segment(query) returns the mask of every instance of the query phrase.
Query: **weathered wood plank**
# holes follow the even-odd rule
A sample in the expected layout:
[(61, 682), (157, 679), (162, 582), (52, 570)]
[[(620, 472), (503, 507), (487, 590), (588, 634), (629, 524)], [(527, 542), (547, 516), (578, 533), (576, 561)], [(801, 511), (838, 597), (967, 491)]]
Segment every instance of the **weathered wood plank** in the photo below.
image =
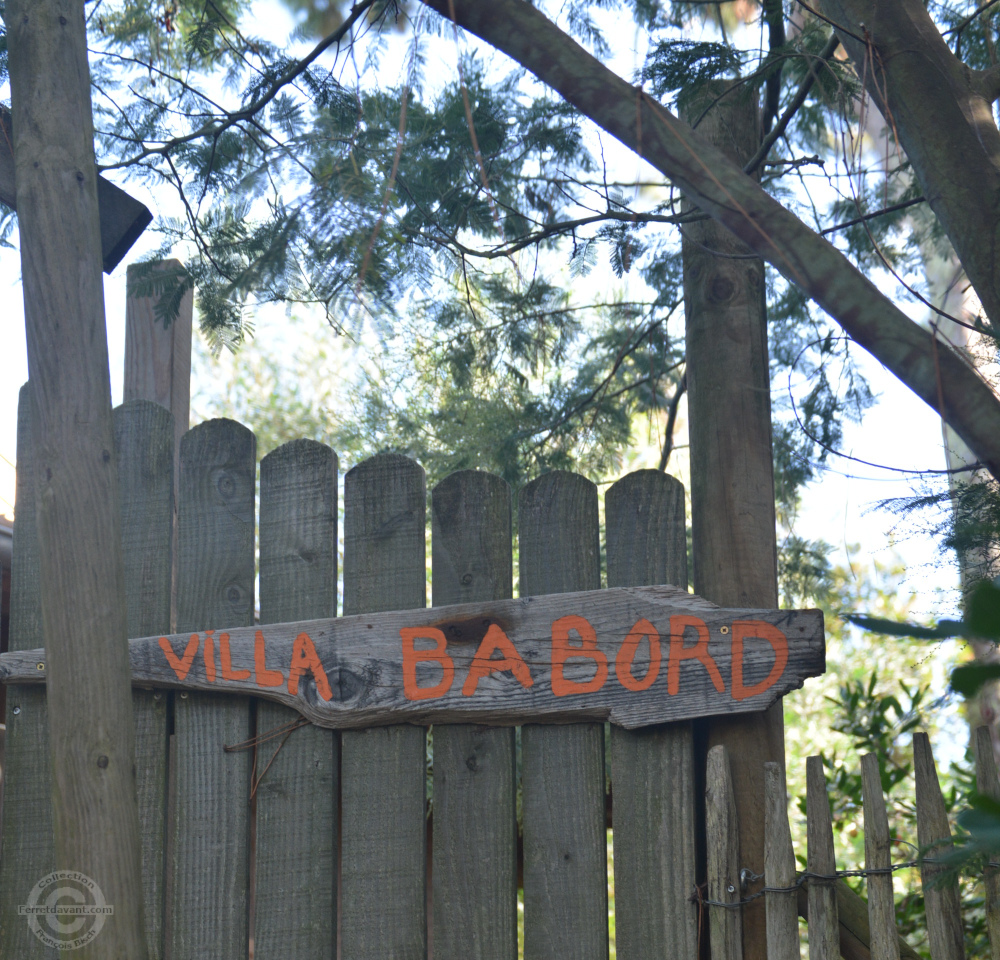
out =
[[(784, 771), (780, 764), (769, 762), (765, 766), (765, 885), (769, 888), (791, 888), (795, 882), (795, 861), (788, 819)], [(767, 960), (800, 960), (796, 892), (792, 889), (787, 892), (769, 892), (765, 894), (766, 906)]]
[[(515, 751), (514, 729), (461, 724), (436, 726), (433, 733), (433, 837), (432, 864), (433, 954), (436, 960), (512, 960), (517, 954), (517, 901)], [(432, 585), (434, 606), (512, 597), (511, 488), (499, 477), (476, 471), (460, 471), (440, 482), (432, 492)]]
[[(259, 745), (257, 767), (261, 778), (256, 795), (256, 853), (254, 939), (256, 960), (333, 960), (336, 950), (336, 897), (335, 890), (339, 778), (339, 737), (332, 731), (309, 725)], [(262, 624), (305, 618), (336, 617), (337, 600), (338, 458), (328, 447), (311, 440), (295, 440), (280, 447), (262, 460), (260, 470), (260, 620)], [(257, 703), (257, 736), (295, 724), (301, 716), (289, 707), (262, 700)]]
[[(987, 726), (980, 726), (975, 730), (973, 741), (976, 769), (977, 790), (982, 794), (1000, 802), (1000, 779), (989, 730)], [(1000, 960), (1000, 868), (987, 866), (983, 876), (986, 919), (990, 942), (992, 960)]]
[[(633, 732), (613, 725), (611, 732), (612, 785), (614, 824), (614, 875), (616, 899), (616, 952), (619, 960), (645, 960), (650, 957), (671, 957), (677, 960), (693, 960), (697, 955), (697, 906), (689, 899), (697, 876), (695, 840), (695, 782), (691, 723), (682, 721)], [(605, 499), (608, 587), (674, 584), (684, 590), (687, 580), (684, 491), (680, 481), (652, 469), (630, 474), (609, 488)], [(632, 675), (643, 676), (635, 667)]]
[[(608, 942), (604, 732), (600, 724), (590, 723), (551, 728), (526, 723), (522, 729), (522, 806), (524, 861), (524, 960), (607, 960)], [(593, 483), (577, 475), (554, 470), (522, 488), (519, 499), (520, 596), (600, 588), (600, 556), (597, 491)], [(593, 676), (594, 664), (584, 664)]]
[[(250, 693), (290, 705), (319, 726), (348, 727), (404, 722), (470, 722), (504, 724), (600, 719), (631, 728), (694, 717), (756, 710), (825, 668), (821, 612), (724, 610), (668, 585), (567, 594), (249, 628), (215, 626), (234, 670), (206, 670), (202, 635), (141, 638), (131, 643), (133, 677), (136, 682), (201, 690)], [(37, 662), (45, 661), (42, 650), (0, 655), (0, 681), (40, 680)], [(294, 658), (299, 665), (292, 682), (278, 684), (256, 668), (259, 647), (268, 660), (287, 669)], [(502, 650), (509, 653), (508, 663), (489, 666), (490, 656)], [(642, 628), (656, 635), (654, 645), (642, 642)], [(648, 688), (638, 679), (655, 676)]]
[[(242, 743), (251, 737), (250, 703), (246, 697), (182, 691), (174, 697), (175, 797), (172, 828), (173, 839), (168, 952), (173, 960), (211, 957), (215, 960), (244, 960), (248, 950), (248, 902), (250, 751), (226, 752), (223, 747)], [(230, 420), (211, 420), (190, 430), (182, 440), (178, 538), (179, 561), (178, 628), (190, 633), (223, 624), (252, 625), (254, 614), (254, 540), (255, 438), (248, 429)], [(201, 647), (202, 667), (216, 662), (222, 634)]]
[(708, 751), (706, 770), (706, 838), (708, 899), (715, 902), (707, 908), (711, 955), (714, 960), (742, 960), (742, 908), (721, 905), (739, 903), (741, 896), (739, 832), (732, 777), (726, 747), (718, 745)]
[(943, 884), (939, 876), (943, 869), (932, 861), (951, 852), (951, 830), (927, 733), (915, 732), (913, 740), (918, 841), (921, 852), (921, 877), (925, 901), (930, 950), (933, 960), (963, 960), (965, 954), (961, 905), (956, 877)]
[[(113, 410), (115, 441), (118, 460), (125, 587), (129, 635), (150, 634), (170, 629), (174, 508), (174, 421), (169, 411), (149, 400), (130, 400)], [(161, 960), (164, 948), (165, 827), (168, 765), (168, 695), (165, 691), (135, 688), (132, 693), (135, 734), (137, 795), (141, 833), (144, 912), (150, 960)]]
[[(44, 687), (9, 686), (6, 701), (3, 844), (0, 860), (0, 956), (29, 960), (57, 960), (57, 951), (44, 945), (30, 930), (26, 919), (17, 915), (18, 905), (25, 904), (32, 887), (55, 868), (52, 831), (51, 778), (49, 765), (48, 724)], [(37, 648), (43, 644), (34, 465), (32, 442), (31, 385), (27, 383), (20, 388), (17, 425), (16, 517), (13, 530), (9, 643), (11, 651)]]
[[(813, 874), (831, 877), (836, 873), (836, 866), (831, 817), (822, 756), (812, 756), (807, 759), (807, 871)], [(809, 880), (808, 890), (809, 960), (836, 960), (839, 955), (840, 924), (837, 906), (837, 894), (834, 880), (827, 881), (814, 879)]]
[[(866, 753), (861, 759), (864, 817), (865, 849), (865, 867), (867, 871), (888, 871), (891, 866), (891, 840), (877, 756)], [(872, 960), (899, 960), (900, 954), (896, 927), (892, 876), (890, 872), (870, 874), (866, 877), (871, 938), (870, 944)]]
[[(417, 726), (397, 725), (345, 732), (341, 738), (342, 830), (341, 954), (344, 960), (424, 960), (426, 953), (425, 729)], [(364, 461), (346, 474), (344, 493), (344, 614), (422, 607), (426, 604), (425, 535), (426, 492), (423, 469), (413, 461), (397, 454), (381, 454)]]

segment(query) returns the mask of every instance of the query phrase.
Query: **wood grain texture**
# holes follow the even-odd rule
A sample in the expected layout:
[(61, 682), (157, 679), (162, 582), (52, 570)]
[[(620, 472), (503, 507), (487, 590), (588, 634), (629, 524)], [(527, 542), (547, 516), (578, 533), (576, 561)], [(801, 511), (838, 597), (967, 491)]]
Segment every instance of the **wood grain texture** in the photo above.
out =
[[(974, 731), (973, 746), (976, 768), (976, 784), (978, 792), (1000, 802), (1000, 778), (994, 753), (989, 728), (981, 725)], [(1000, 868), (987, 866), (983, 874), (985, 909), (992, 960), (1000, 960)]]
[[(807, 759), (807, 869), (811, 873), (832, 877), (836, 871), (836, 865), (831, 817), (822, 756), (812, 756)], [(809, 960), (836, 960), (839, 955), (840, 924), (837, 906), (837, 894), (834, 881), (810, 879), (808, 887)]]
[[(344, 732), (341, 747), (342, 860), (341, 955), (344, 960), (425, 960), (426, 951), (425, 729), (411, 724)], [(419, 464), (398, 454), (379, 454), (354, 467), (344, 478), (344, 614), (425, 607), (426, 599), (425, 536), (426, 491), (424, 473)]]
[[(190, 413), (190, 386), (193, 291), (189, 290), (181, 300), (176, 317), (167, 326), (155, 315), (159, 297), (138, 295), (133, 288), (140, 277), (149, 283), (149, 264), (141, 266), (131, 264), (127, 269), (125, 368), (123, 397), (125, 401), (136, 399), (152, 400), (169, 410), (173, 414), (175, 431), (175, 449), (179, 452), (181, 439), (188, 428)], [(171, 259), (159, 263), (157, 268), (172, 274), (182, 270), (184, 266), (177, 260)]]
[(927, 733), (914, 732), (913, 740), (918, 842), (921, 852), (921, 877), (926, 909), (929, 944), (933, 960), (962, 960), (965, 956), (961, 903), (956, 877), (943, 883), (940, 877), (941, 867), (932, 861), (952, 851), (952, 834)]
[[(780, 764), (768, 762), (765, 767), (765, 883), (768, 888), (793, 888), (795, 881), (795, 861), (788, 818), (784, 772)], [(766, 892), (767, 957), (771, 960), (799, 960), (799, 934), (795, 889), (788, 892)]]
[[(435, 726), (433, 734), (433, 835), (432, 866), (433, 954), (436, 960), (513, 960), (517, 954), (517, 839), (514, 729), (461, 724)], [(479, 471), (461, 471), (446, 478), (432, 491), (432, 581), (434, 605), (504, 599), (513, 596), (511, 488), (501, 478)]]
[[(354, 727), (400, 722), (569, 722), (582, 719), (606, 720), (630, 728), (719, 713), (752, 711), (824, 669), (822, 614), (818, 611), (727, 611), (670, 586), (593, 591), (472, 604), (249, 628), (217, 628), (212, 632), (225, 640), (236, 674), (210, 670), (203, 658), (210, 642), (200, 634), (141, 638), (130, 643), (133, 680), (147, 684), (252, 694), (290, 705), (321, 726)], [(41, 681), (36, 662), (45, 662), (42, 650), (0, 655), (0, 681)], [(257, 670), (257, 647), (262, 646), (268, 664), (289, 668), (297, 645), (308, 641), (319, 666), (271, 680)], [(510, 641), (504, 669), (487, 668), (496, 644)]]
[[(150, 400), (130, 400), (114, 410), (115, 445), (118, 459), (125, 586), (129, 636), (169, 631), (172, 573), (174, 445), (174, 421), (169, 411)], [(168, 765), (168, 695), (165, 691), (133, 688), (138, 808), (141, 832), (144, 912), (150, 960), (163, 958), (164, 942), (165, 827)]]
[[(602, 725), (590, 723), (551, 728), (527, 723), (522, 729), (522, 806), (524, 861), (524, 960), (608, 960), (608, 941), (604, 734)], [(589, 480), (571, 473), (556, 471), (541, 476), (521, 490), (519, 500), (520, 596), (600, 589), (600, 559), (597, 490)]]
[(743, 908), (729, 908), (718, 904), (737, 903), (741, 898), (741, 855), (733, 781), (726, 749), (722, 744), (709, 749), (706, 767), (706, 823), (707, 885), (708, 899), (717, 904), (707, 907), (711, 957), (715, 960), (742, 960), (742, 922)]
[[(891, 865), (891, 841), (878, 761), (874, 754), (864, 754), (861, 759), (864, 815), (865, 870), (887, 870)], [(896, 926), (892, 874), (871, 874), (867, 877), (868, 907), (871, 939), (870, 944), (872, 960), (898, 960), (900, 954)]]
[(32, 418), (43, 633), (49, 656), (47, 679), (55, 864), (60, 869), (80, 871), (95, 881), (115, 910), (98, 939), (77, 947), (80, 960), (99, 956), (145, 960), (147, 952), (142, 916), (141, 842), (136, 796), (134, 740), (117, 468), (114, 447), (87, 40), (83, 4), (63, 0), (16, 0), (7, 7), (15, 174), (26, 338), (33, 399)]
[[(8, 688), (6, 702), (3, 843), (0, 859), (0, 957), (14, 957), (26, 960), (57, 960), (57, 951), (43, 945), (30, 930), (25, 919), (17, 914), (18, 906), (25, 903), (34, 884), (55, 868), (52, 832), (51, 782), (45, 688), (17, 685)], [(17, 421), (16, 518), (13, 529), (9, 649), (13, 650), (33, 649), (42, 645), (41, 601), (32, 440), (31, 388), (27, 382), (20, 388)]]
[[(257, 764), (262, 777), (256, 796), (256, 851), (254, 939), (256, 960), (333, 960), (336, 952), (336, 861), (339, 782), (339, 737), (335, 732), (310, 725), (260, 745)], [(330, 448), (311, 440), (295, 440), (280, 447), (262, 460), (260, 470), (260, 623), (337, 616), (338, 457)], [(300, 715), (289, 707), (260, 700), (257, 704), (257, 736), (296, 722)]]
[[(175, 729), (174, 739), (176, 792), (171, 829), (173, 839), (169, 928), (171, 960), (244, 960), (248, 950), (250, 751), (226, 752), (224, 746), (242, 743), (251, 736), (250, 702), (246, 697), (182, 692), (174, 697)], [(229, 624), (252, 625), (254, 616), (254, 547), (255, 439), (250, 430), (230, 420), (210, 420), (189, 431), (182, 440), (178, 536), (179, 565), (178, 600), (178, 629), (191, 632)]]
[[(697, 906), (689, 900), (697, 874), (695, 835), (696, 804), (692, 728), (688, 721), (635, 731), (611, 727), (611, 753), (614, 829), (614, 870), (616, 925), (616, 952), (620, 960), (643, 960), (650, 957), (672, 957), (678, 960), (693, 960), (697, 955)], [(680, 481), (652, 469), (630, 474), (609, 488), (605, 498), (608, 588), (666, 583), (686, 588), (687, 578), (684, 490)]]
[[(719, 223), (706, 221), (686, 225), (682, 241), (691, 473), (692, 554), (695, 593), (721, 605), (777, 606), (777, 584), (771, 413), (763, 261), (749, 257), (750, 249)], [(706, 743), (727, 745), (738, 802), (742, 865), (761, 875), (764, 871), (764, 762), (784, 762), (783, 723), (780, 705), (757, 717), (707, 721)], [(697, 120), (697, 134), (743, 165), (756, 151), (761, 137), (757, 97), (747, 96), (740, 85), (728, 97), (722, 94), (733, 85), (723, 80), (704, 85), (683, 111), (687, 119)], [(743, 946), (747, 960), (763, 960), (766, 940), (764, 902), (749, 903), (744, 912)]]

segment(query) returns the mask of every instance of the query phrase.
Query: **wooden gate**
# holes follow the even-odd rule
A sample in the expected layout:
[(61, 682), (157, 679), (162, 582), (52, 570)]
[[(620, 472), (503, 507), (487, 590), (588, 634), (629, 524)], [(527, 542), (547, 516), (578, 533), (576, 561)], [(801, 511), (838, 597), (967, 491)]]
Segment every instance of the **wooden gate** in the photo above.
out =
[[(252, 940), (256, 960), (310, 958), (513, 958), (517, 956), (518, 886), (523, 883), (525, 956), (605, 960), (608, 954), (606, 811), (613, 790), (617, 949), (619, 958), (696, 957), (698, 907), (690, 900), (695, 873), (695, 786), (690, 722), (629, 732), (595, 723), (511, 727), (439, 726), (432, 731), (408, 724), (338, 732), (300, 724), (294, 710), (261, 700), (199, 692), (136, 689), (137, 773), (143, 844), (146, 919), (151, 957), (180, 960), (245, 960)], [(422, 467), (403, 456), (381, 453), (347, 472), (343, 486), (343, 615), (424, 607), (429, 574), (433, 605), (501, 599), (513, 596), (512, 498), (502, 479), (472, 470), (451, 475), (430, 492), (432, 551), (429, 565), (425, 547), (427, 497)], [(180, 442), (177, 632), (255, 623), (255, 438), (239, 423), (217, 419), (192, 428)], [(259, 610), (261, 624), (337, 615), (338, 460), (320, 443), (301, 439), (279, 448), (260, 462)], [(124, 530), (130, 637), (170, 632), (173, 423), (168, 411), (149, 401), (130, 401), (115, 410)], [(0, 878), (0, 957), (55, 958), (17, 913), (35, 883), (53, 869), (44, 689), (12, 684), (7, 699), (7, 783)], [(534, 595), (601, 588), (602, 576), (598, 489), (582, 476), (554, 471), (525, 486), (518, 499), (519, 593)], [(658, 471), (638, 471), (610, 487), (605, 496), (607, 586), (687, 584), (683, 487)], [(41, 647), (27, 391), (21, 391), (11, 650)], [(519, 821), (523, 832), (523, 878), (518, 877)]]

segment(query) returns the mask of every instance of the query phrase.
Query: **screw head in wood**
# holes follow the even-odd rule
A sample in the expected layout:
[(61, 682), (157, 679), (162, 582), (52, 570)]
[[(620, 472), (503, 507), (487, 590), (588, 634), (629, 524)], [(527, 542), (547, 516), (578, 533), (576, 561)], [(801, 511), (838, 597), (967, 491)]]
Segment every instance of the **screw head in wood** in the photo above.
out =
[(18, 706), (14, 706), (12, 711), (14, 715), (19, 715), (22, 709)]
[(724, 625), (720, 627), (720, 633), (724, 635), (728, 635), (730, 631), (729, 627)]

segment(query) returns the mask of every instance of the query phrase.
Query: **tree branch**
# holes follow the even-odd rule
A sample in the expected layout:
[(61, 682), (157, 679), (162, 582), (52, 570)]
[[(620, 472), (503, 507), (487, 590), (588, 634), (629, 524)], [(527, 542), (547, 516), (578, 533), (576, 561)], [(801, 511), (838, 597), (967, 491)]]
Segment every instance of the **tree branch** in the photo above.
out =
[[(947, 421), (994, 474), (1000, 479), (1000, 403), (987, 384), (951, 350), (935, 347), (931, 334), (912, 321), (840, 252), (762, 190), (755, 181), (661, 105), (613, 73), (525, 0), (495, 0), (487, 5), (473, 0), (454, 0), (456, 22), (523, 65), (599, 125), (670, 178), (692, 202), (718, 220), (835, 318), (853, 339), (868, 350)], [(429, 6), (446, 17), (450, 0), (423, 0)]]

